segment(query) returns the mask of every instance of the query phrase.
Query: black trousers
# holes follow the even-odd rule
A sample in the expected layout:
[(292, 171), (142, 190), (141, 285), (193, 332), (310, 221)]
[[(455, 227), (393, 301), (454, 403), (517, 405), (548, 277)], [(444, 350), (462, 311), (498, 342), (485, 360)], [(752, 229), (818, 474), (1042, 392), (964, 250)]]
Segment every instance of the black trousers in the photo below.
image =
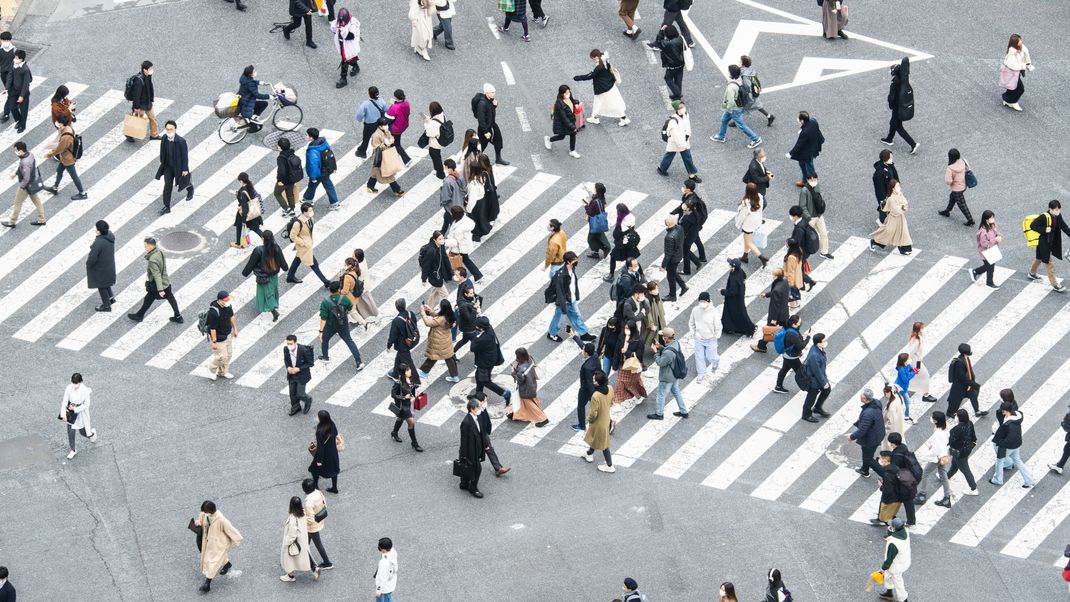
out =
[(477, 332), (473, 330), (474, 331), (463, 331), (461, 339), (455, 343), (454, 348), (455, 352), (459, 351), (461, 347), (470, 342), (475, 340)]
[(783, 355), (782, 362), (782, 366), (778, 372), (777, 377), (777, 386), (783, 388), (784, 379), (788, 372), (788, 371), (793, 370), (797, 373), (802, 367), (802, 363), (800, 358), (791, 358)]
[(952, 450), (951, 455), (951, 463), (947, 473), (949, 479), (954, 476), (957, 472), (961, 470), (971, 490), (976, 489), (976, 482), (973, 474), (969, 466), (968, 457), (961, 457), (956, 451)]
[(678, 285), (682, 287), (686, 286), (678, 271), (679, 265), (681, 260), (680, 257), (665, 261), (666, 276), (669, 286), (669, 296), (674, 297), (678, 296), (676, 290)]
[(23, 103), (18, 103), (16, 94), (9, 93), (6, 100), (4, 108), (4, 114), (15, 118), (17, 128), (21, 129), (25, 129), (29, 108), (29, 94), (23, 97)]
[[(146, 293), (142, 305), (136, 313), (139, 318), (143, 318), (145, 314), (154, 302), (160, 299), (159, 292), (154, 287)], [(172, 288), (170, 285), (163, 290), (164, 297), (170, 305), (175, 317), (180, 317), (180, 312), (177, 301), (172, 292)]]
[(990, 286), (994, 285), (994, 265), (983, 259), (983, 264), (977, 268), (973, 268), (972, 271), (975, 276), (979, 276), (984, 273), (986, 277), (986, 284)]
[(667, 26), (675, 23), (677, 28), (687, 44), (690, 45), (694, 42), (690, 31), (680, 11), (666, 11), (664, 14), (662, 25)]
[(401, 375), (401, 366), (406, 366), (410, 367), (412, 372), (411, 377), (412, 381), (411, 384), (417, 386), (422, 383), (416, 369), (416, 364), (413, 359), (411, 354), (411, 350), (403, 348), (403, 345), (395, 348), (396, 352), (393, 370), (392, 371), (393, 375)]
[(100, 296), (104, 307), (111, 307), (112, 301), (114, 294), (111, 287), (105, 287), (97, 289)]
[(668, 88), (671, 100), (678, 100), (682, 99), (682, 91), (683, 67), (665, 68), (664, 80)]
[(951, 191), (949, 194), (949, 198), (948, 203), (944, 211), (945, 214), (950, 212), (956, 204), (962, 212), (967, 221), (972, 223), (973, 221), (972, 215), (965, 199), (964, 191)]
[(879, 477), (883, 477), (884, 470), (875, 457), (878, 448), (878, 444), (873, 446), (861, 446), (861, 452), (862, 462), (861, 469), (867, 473), (874, 472)]
[(885, 139), (887, 142), (893, 140), (895, 134), (897, 133), (913, 148), (916, 144), (914, 140), (905, 129), (902, 121), (894, 113), (890, 120), (889, 127), (889, 131)]
[(291, 16), (291, 23), (283, 28), (283, 32), (288, 36), (295, 30), (300, 27), (303, 21), (305, 31), (306, 43), (312, 43), (312, 22), (311, 15), (305, 14), (303, 15)]
[[(477, 131), (481, 151), (485, 151), (488, 145), (493, 146), (496, 158), (501, 159), (501, 152), (503, 145), (503, 140), (501, 131), (495, 122), (488, 131), (481, 128), (480, 127)], [(491, 138), (488, 140), (485, 136), (487, 132), (491, 132)]]
[(497, 456), (496, 452), (492, 446), (488, 446), (486, 449), (486, 454), (488, 458), (491, 463), (493, 469), (496, 471), (502, 468), (502, 464)]
[(291, 407), (291, 411), (300, 410), (302, 401), (309, 407), (312, 402), (312, 397), (306, 393), (306, 383), (301, 382), (294, 377), (288, 380), (288, 389)]
[(808, 391), (804, 402), (802, 413), (802, 418), (808, 418), (812, 417), (813, 413), (819, 411), (823, 411), (823, 404), (829, 396), (831, 392), (831, 387), (827, 388), (812, 389)]
[(554, 142), (562, 140), (568, 136), (569, 141), (569, 145), (570, 151), (575, 151), (576, 143), (576, 133), (577, 132), (573, 131), (565, 134), (556, 134), (550, 137), (550, 141)]
[(577, 424), (586, 429), (586, 407), (592, 395), (591, 393), (580, 390), (577, 399)]
[(411, 161), (411, 157), (407, 154), (403, 145), (401, 141), (402, 137), (402, 133), (396, 133), (398, 134), (393, 134), (395, 141), (394, 145), (398, 152), (401, 159), (403, 163), (407, 164)]
[(377, 128), (376, 123), (363, 123), (362, 138), (361, 142), (355, 154), (359, 157), (366, 158), (367, 154), (367, 150), (371, 137)]
[(1015, 103), (1019, 101), (1024, 92), (1024, 84), (1021, 77), (1019, 77), (1018, 86), (1013, 90), (1005, 90), (1002, 95), (1002, 100), (1008, 103)]
[(1068, 460), (1070, 460), (1070, 441), (1067, 441), (1064, 445), (1063, 451), (1059, 461), (1056, 464), (1058, 467), (1063, 468)]
[[(308, 533), (310, 542), (314, 544), (322, 559), (321, 564), (331, 564), (329, 559), (326, 553), (320, 537), (321, 532)], [(312, 561), (312, 566), (315, 567), (316, 565), (314, 561)], [(310, 560), (311, 558), (311, 550), (310, 552)], [(333, 7), (333, 2), (330, 3)]]
[(478, 490), (478, 484), (482, 470), (481, 462), (476, 462), (472, 468), (472, 478), (467, 480), (462, 478), (460, 482), (460, 488), (472, 491)]
[[(964, 394), (964, 399), (969, 399), (975, 414), (979, 412), (978, 399), (979, 388), (976, 387)], [(946, 414), (948, 416), (954, 416), (961, 405), (963, 399), (953, 400), (949, 395), (948, 406)]]
[(492, 381), (492, 368), (481, 368), (477, 367), (475, 374), (476, 392), (482, 392), (485, 387), (504, 399), (505, 390), (501, 387)]
[(694, 263), (696, 272), (701, 264), (701, 257), (692, 250), (692, 246), (697, 244), (699, 249), (703, 249), (697, 230), (692, 233), (685, 233), (684, 244), (683, 269), (683, 274), (688, 275), (692, 274), (691, 264)]
[(528, 0), (528, 4), (531, 9), (533, 18), (538, 20), (546, 16), (542, 9), (542, 0)]
[[(169, 167), (165, 167), (163, 175), (163, 179), (164, 185), (162, 195), (164, 206), (166, 209), (170, 209), (171, 203), (171, 199), (174, 188), (175, 181), (181, 176), (175, 173), (173, 169)], [(179, 189), (180, 191), (188, 188), (188, 184), (187, 186)], [(192, 182), (191, 178), (187, 178), (186, 182)]]
[(428, 153), (435, 171), (436, 177), (441, 180), (446, 177), (442, 160), (442, 151), (439, 149), (428, 147)]
[(242, 240), (242, 231), (244, 227), (248, 227), (250, 231), (255, 232), (263, 240), (263, 233), (259, 225), (248, 226), (248, 225), (244, 223), (240, 223), (235, 225), (235, 242), (241, 246)]

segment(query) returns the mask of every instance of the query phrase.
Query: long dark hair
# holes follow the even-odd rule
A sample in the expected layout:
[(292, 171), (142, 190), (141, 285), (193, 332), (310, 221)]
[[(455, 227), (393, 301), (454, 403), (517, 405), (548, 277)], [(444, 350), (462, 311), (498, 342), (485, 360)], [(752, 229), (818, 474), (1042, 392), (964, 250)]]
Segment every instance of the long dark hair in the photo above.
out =
[(445, 318), (448, 326), (453, 326), (456, 322), (456, 315), (451, 304), (448, 299), (444, 298), (439, 302), (438, 315)]
[(274, 273), (277, 268), (281, 265), (281, 258), (276, 255), (277, 246), (274, 240), (273, 232), (269, 230), (262, 230), (262, 247), (263, 245), (262, 263), (269, 273)]
[(304, 519), (304, 510), (301, 498), (297, 496), (294, 496), (290, 498), (288, 506), (288, 514), (299, 519)]
[(68, 87), (64, 85), (57, 86), (57, 88), (51, 100), (52, 103), (60, 102), (64, 99), (69, 96), (69, 91)]
[(745, 188), (744, 198), (749, 201), (750, 209), (752, 211), (758, 211), (761, 207), (761, 198), (755, 183), (748, 183)]
[(803, 251), (800, 244), (796, 239), (792, 238), (787, 238), (787, 251), (786, 255), (796, 255), (801, 260), (803, 256)]
[(529, 353), (525, 347), (518, 347), (515, 351), (516, 362), (518, 366), (528, 363), (533, 363)]
[(326, 410), (320, 410), (317, 415), (318, 423), (316, 430), (317, 439), (321, 441), (325, 440), (329, 437), (337, 434), (337, 429), (328, 411)]
[(990, 226), (987, 221), (991, 218), (994, 218), (994, 211), (985, 209), (983, 212), (981, 218), (980, 227), (990, 231), (994, 226)]

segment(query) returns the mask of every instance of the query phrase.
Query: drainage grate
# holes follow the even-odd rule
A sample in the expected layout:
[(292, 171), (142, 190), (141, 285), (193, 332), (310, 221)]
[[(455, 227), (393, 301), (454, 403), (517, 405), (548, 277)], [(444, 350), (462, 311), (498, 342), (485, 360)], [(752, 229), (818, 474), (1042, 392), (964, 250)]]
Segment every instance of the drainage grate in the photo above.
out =
[(205, 237), (197, 232), (177, 230), (162, 235), (158, 240), (159, 247), (166, 252), (173, 253), (182, 253), (199, 250), (205, 245), (207, 241)]
[(278, 140), (284, 137), (290, 141), (292, 149), (296, 150), (301, 148), (307, 144), (308, 139), (306, 134), (302, 131), (296, 131), (286, 132), (274, 131), (264, 136), (263, 140), (263, 144), (270, 149), (276, 149)]

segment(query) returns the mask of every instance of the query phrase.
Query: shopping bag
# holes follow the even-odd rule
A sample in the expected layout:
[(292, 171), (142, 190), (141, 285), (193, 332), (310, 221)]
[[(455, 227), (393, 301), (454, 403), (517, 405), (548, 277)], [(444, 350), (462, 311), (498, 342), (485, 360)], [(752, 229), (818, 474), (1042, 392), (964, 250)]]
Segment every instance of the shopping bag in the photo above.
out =
[(147, 136), (148, 132), (149, 121), (147, 117), (129, 113), (124, 116), (123, 127), (123, 135), (132, 138), (139, 140), (143, 140)]
[(515, 0), (498, 0), (499, 11), (509, 13), (515, 12), (516, 9), (515, 4)]
[(694, 67), (694, 57), (691, 48), (685, 45), (683, 49), (684, 67), (686, 71), (692, 71)]
[(449, 253), (448, 257), (451, 269), (451, 270), (455, 270), (463, 266), (463, 257), (461, 254), (453, 253)]
[(986, 261), (991, 264), (995, 264), (1002, 259), (1002, 254), (1000, 250), (998, 245), (996, 245), (984, 250), (981, 254)]
[(576, 127), (577, 130), (584, 128), (586, 123), (584, 111), (584, 107), (583, 102), (575, 102), (574, 105), (574, 112)]
[(1019, 71), (1011, 69), (1005, 64), (1001, 64), (999, 74), (999, 83), (1000, 87), (1009, 90), (1013, 90), (1018, 87), (1020, 74)]
[(768, 234), (759, 230), (760, 231), (755, 231), (752, 235), (752, 240), (755, 246), (760, 249), (764, 249), (768, 242)]

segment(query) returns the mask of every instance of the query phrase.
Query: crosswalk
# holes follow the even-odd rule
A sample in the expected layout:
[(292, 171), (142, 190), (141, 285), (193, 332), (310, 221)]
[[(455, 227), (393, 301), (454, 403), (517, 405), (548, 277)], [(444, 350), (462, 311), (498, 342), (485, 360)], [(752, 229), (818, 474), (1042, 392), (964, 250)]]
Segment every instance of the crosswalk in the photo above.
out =
[[(957, 499), (951, 510), (928, 504), (920, 508), (915, 532), (970, 547), (982, 546), (1017, 558), (1053, 558), (1069, 536), (1070, 487), (1045, 467), (1060, 456), (1065, 435), (1058, 425), (1067, 399), (1069, 309), (1044, 283), (1029, 282), (1020, 271), (997, 267), (998, 291), (968, 282), (963, 270), (975, 262), (968, 239), (960, 257), (919, 249), (913, 255), (870, 254), (866, 239), (847, 235), (834, 240), (834, 260), (814, 260), (815, 289), (804, 294), (803, 325), (829, 336), (829, 374), (835, 388), (825, 408), (834, 414), (817, 426), (799, 421), (803, 394), (771, 394), (780, 363), (774, 354), (755, 356), (748, 340), (725, 336), (720, 342), (720, 366), (708, 385), (688, 378), (681, 388), (691, 417), (646, 421), (656, 393), (656, 373), (644, 373), (650, 398), (613, 407), (615, 463), (620, 467), (787, 504), (863, 523), (874, 515), (879, 495), (853, 471), (858, 451), (844, 440), (858, 414), (858, 396), (864, 388), (878, 390), (893, 377), (895, 357), (903, 348), (913, 320), (925, 322), (933, 396), (947, 393), (947, 364), (959, 342), (971, 343), (975, 368), (982, 377), (981, 406), (992, 410), (1002, 387), (1015, 387), (1025, 415), (1025, 459), (1038, 485), (1024, 490), (1017, 474), (998, 489), (984, 483), (995, 460), (988, 418), (977, 421), (980, 443), (970, 461), (983, 495)], [(279, 348), (289, 332), (317, 347), (318, 304), (325, 294), (314, 276), (280, 289), (280, 321), (252, 309), (256, 283), (239, 275), (250, 251), (232, 248), (236, 174), (247, 171), (270, 206), (275, 170), (275, 152), (259, 144), (227, 146), (218, 139), (212, 108), (156, 100), (157, 114), (175, 117), (188, 143), (196, 193), (191, 201), (174, 199), (172, 213), (159, 215), (161, 183), (153, 180), (158, 154), (156, 142), (128, 144), (121, 132), (122, 92), (66, 82), (81, 108), (77, 125), (87, 144), (78, 168), (90, 196), (84, 201), (48, 198), (46, 226), (0, 230), (0, 325), (14, 338), (111, 362), (203, 378), (211, 351), (193, 322), (219, 289), (230, 290), (240, 330), (233, 353), (234, 383), (190, 381), (206, 395), (226, 395), (225, 390), (251, 391), (283, 408), (285, 390)], [(333, 341), (329, 362), (317, 362), (309, 388), (317, 402), (336, 406), (344, 421), (348, 413), (389, 424), (389, 387), (382, 375), (394, 362), (384, 345), (395, 299), (404, 299), (410, 308), (427, 294), (416, 263), (417, 250), (440, 225), (439, 186), (421, 149), (410, 149), (413, 161), (398, 178), (408, 192), (403, 198), (364, 189), (368, 166), (352, 153), (359, 141), (343, 131), (320, 128), (340, 157), (335, 179), (342, 201), (338, 211), (318, 213), (315, 251), (325, 274), (335, 274), (356, 247), (365, 249), (371, 266), (367, 281), (385, 319), (352, 331), (368, 368), (357, 374), (342, 341)], [(510, 166), (495, 169), (502, 209), (493, 230), (472, 253), (485, 275), (476, 288), (485, 299), (483, 313), (495, 324), (507, 359), (522, 345), (537, 359), (541, 401), (550, 423), (545, 428), (499, 421), (500, 453), (509, 454), (505, 441), (576, 457), (586, 450), (582, 435), (569, 428), (576, 403), (579, 353), (572, 343), (552, 344), (543, 336), (553, 308), (543, 303), (545, 224), (551, 217), (563, 221), (571, 249), (582, 255), (588, 230), (582, 207), (586, 184)], [(170, 308), (160, 302), (136, 325), (124, 318), (144, 294), (143, 238), (178, 229), (194, 230), (207, 238), (205, 249), (168, 256), (168, 266), (185, 325), (169, 323)], [(730, 212), (712, 207), (702, 235), (710, 259), (688, 278), (689, 291), (665, 306), (666, 318), (679, 333), (687, 333), (687, 315), (702, 290), (717, 296), (728, 272), (727, 259), (741, 254), (742, 240)], [(632, 190), (612, 190), (609, 205), (624, 203), (636, 214), (646, 277), (659, 280), (664, 217), (679, 201)], [(83, 265), (97, 219), (107, 220), (116, 234), (117, 302), (113, 313), (93, 312), (97, 292), (87, 288)], [(450, 394), (473, 383), (473, 367), (466, 351), (461, 353), (462, 386), (445, 383), (441, 362), (426, 381), (433, 403), (417, 417), (422, 425), (455, 429), (461, 413)], [(580, 261), (581, 312), (595, 335), (615, 309), (603, 283), (609, 262)], [(47, 103), (32, 106), (26, 135), (0, 130), (0, 148), (23, 138), (38, 156), (54, 143)], [(914, 400), (905, 438), (916, 449), (930, 436), (926, 413), (945, 406)], [(771, 271), (749, 266), (747, 309), (762, 324), (767, 303), (757, 295), (771, 282)], [(784, 240), (792, 224), (770, 214), (764, 227), (771, 242)], [(287, 221), (280, 210), (268, 210), (264, 228), (279, 231)], [(783, 253), (781, 241), (766, 249), (776, 263)], [(0, 194), (12, 195), (12, 180), (0, 177)], [(682, 347), (690, 362), (693, 341), (684, 335)], [(960, 497), (966, 484), (956, 476), (952, 490)], [(504, 365), (495, 379), (509, 385)], [(316, 209), (326, 207), (319, 189)]]

